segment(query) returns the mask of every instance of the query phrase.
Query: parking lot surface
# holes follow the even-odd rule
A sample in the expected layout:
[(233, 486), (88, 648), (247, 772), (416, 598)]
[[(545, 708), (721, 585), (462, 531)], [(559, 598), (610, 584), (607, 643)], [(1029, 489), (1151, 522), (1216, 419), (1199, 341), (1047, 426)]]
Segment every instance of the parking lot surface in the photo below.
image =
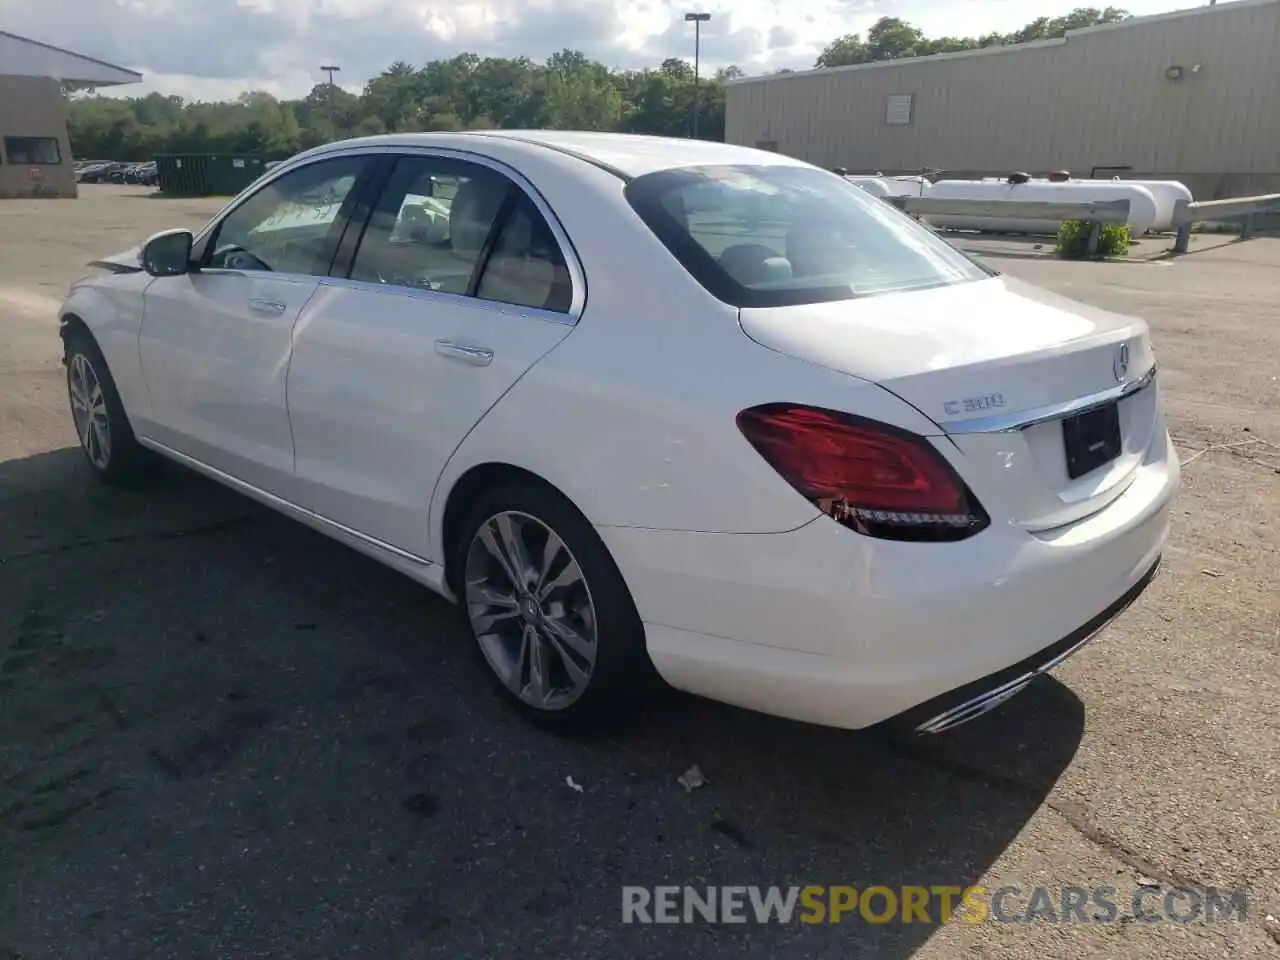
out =
[[(130, 247), (158, 228), (200, 225), (221, 202), (157, 199), (138, 188), (84, 187), (79, 201), (4, 201), (0, 213), (0, 959), (90, 958), (761, 957), (1237, 958), (1280, 954), (1280, 861), (1280, 319), (1276, 304), (1280, 241), (1225, 242), (1173, 261), (1090, 265), (990, 254), (995, 267), (1073, 297), (1145, 318), (1152, 325), (1172, 431), (1186, 466), (1164, 573), (1133, 609), (1057, 672), (1000, 710), (948, 735), (904, 745), (873, 735), (809, 728), (675, 695), (621, 729), (584, 739), (563, 739), (526, 726), (491, 693), (445, 603), (379, 565), (176, 468), (149, 490), (123, 492), (96, 487), (81, 462), (67, 411), (55, 314), (60, 297), (90, 258)], [(1219, 922), (871, 923), (855, 914), (840, 924), (622, 924), (622, 886), (695, 885), (983, 885), (1116, 887), (1122, 916), (1139, 886), (1247, 888), (1248, 916)], [(695, 764), (710, 782), (688, 793), (676, 779)]]

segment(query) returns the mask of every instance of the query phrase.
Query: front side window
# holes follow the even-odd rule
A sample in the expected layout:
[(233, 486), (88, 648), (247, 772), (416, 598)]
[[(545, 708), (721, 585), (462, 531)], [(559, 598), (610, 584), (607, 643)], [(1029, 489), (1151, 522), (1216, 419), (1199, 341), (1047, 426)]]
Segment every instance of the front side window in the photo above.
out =
[(57, 165), (61, 163), (60, 150), (57, 138), (48, 137), (37, 137), (5, 136), (4, 141), (4, 150), (8, 163), (16, 165)]
[(986, 270), (909, 217), (838, 176), (813, 167), (744, 165), (670, 169), (637, 177), (626, 189), (628, 200), (640, 217), (698, 281), (719, 299), (739, 307), (782, 306), (847, 299), (951, 285), (991, 276)]
[(345, 156), (309, 164), (268, 183), (237, 207), (217, 226), (203, 254), (202, 267), (325, 276), (337, 246), (355, 183), (369, 159), (361, 156)]

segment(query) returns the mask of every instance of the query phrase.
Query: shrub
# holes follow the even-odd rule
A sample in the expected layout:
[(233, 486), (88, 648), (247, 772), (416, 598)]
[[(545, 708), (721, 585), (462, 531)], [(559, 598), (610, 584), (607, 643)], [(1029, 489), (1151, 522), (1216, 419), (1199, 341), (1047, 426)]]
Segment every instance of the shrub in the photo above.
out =
[(1094, 222), (1079, 220), (1070, 220), (1062, 223), (1058, 232), (1056, 248), (1058, 255), (1065, 259), (1103, 259), (1127, 254), (1130, 243), (1129, 229), (1127, 225), (1113, 224), (1102, 224), (1097, 251), (1091, 255), (1089, 251), (1089, 239), (1094, 227)]

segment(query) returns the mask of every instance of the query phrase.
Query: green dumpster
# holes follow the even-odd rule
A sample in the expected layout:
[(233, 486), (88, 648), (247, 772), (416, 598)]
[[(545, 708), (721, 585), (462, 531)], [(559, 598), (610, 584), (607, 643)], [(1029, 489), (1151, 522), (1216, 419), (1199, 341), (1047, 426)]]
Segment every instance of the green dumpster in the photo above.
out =
[(266, 158), (260, 154), (229, 154), (176, 154), (156, 156), (158, 185), (161, 192), (168, 195), (192, 197), (205, 196), (234, 196), (264, 173)]

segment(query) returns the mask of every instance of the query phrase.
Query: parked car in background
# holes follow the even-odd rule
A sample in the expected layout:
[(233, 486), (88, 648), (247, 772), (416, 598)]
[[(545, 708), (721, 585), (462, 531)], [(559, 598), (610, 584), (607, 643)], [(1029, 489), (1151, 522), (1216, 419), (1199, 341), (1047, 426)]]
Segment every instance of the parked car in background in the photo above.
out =
[(124, 162), (103, 162), (88, 165), (77, 172), (77, 181), (84, 183), (124, 182), (124, 173), (132, 164)]
[(97, 183), (103, 181), (108, 164), (103, 162), (90, 162), (76, 170), (75, 174), (77, 182), (90, 183)]
[(158, 179), (157, 164), (153, 161), (136, 164), (125, 170), (124, 183), (143, 185), (154, 185)]
[(322, 146), (275, 166), (196, 233), (173, 229), (98, 262), (109, 274), (77, 282), (59, 312), (72, 418), (89, 466), (106, 483), (139, 478), (157, 454), (192, 468), (385, 563), (459, 603), (470, 641), (494, 683), (520, 711), (543, 722), (583, 723), (644, 695), (658, 676), (680, 690), (799, 720), (855, 729), (887, 721), (935, 734), (994, 709), (1084, 645), (1143, 592), (1159, 566), (1179, 478), (1146, 323), (1051, 295), (973, 260), (906, 215), (828, 171), (775, 153), (704, 141), (548, 131), (389, 135)]

